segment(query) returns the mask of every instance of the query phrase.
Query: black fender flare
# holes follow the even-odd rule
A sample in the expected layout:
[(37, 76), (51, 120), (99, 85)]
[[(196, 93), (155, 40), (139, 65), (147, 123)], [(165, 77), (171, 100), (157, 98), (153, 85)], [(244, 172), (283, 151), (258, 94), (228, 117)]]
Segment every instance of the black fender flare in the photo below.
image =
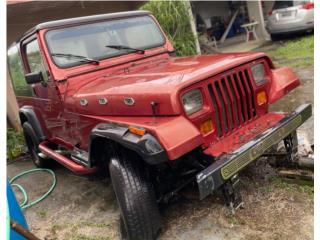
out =
[(23, 107), (19, 109), (19, 116), (21, 124), (22, 124), (26, 121), (28, 121), (32, 127), (36, 135), (36, 137), (38, 137), (39, 142), (41, 142), (46, 139), (46, 137), (43, 131), (40, 123), (34, 110), (32, 106), (23, 106)]
[[(147, 133), (142, 136), (137, 135), (130, 132), (127, 126), (123, 126), (116, 124), (111, 123), (109, 124), (102, 123), (97, 125), (91, 132), (90, 136), (89, 149), (89, 157), (90, 161), (92, 160), (93, 152), (93, 144), (96, 138), (104, 138), (110, 140), (119, 144), (137, 153), (147, 164), (152, 165), (160, 164), (169, 160), (167, 154), (165, 150), (155, 137), (148, 133)], [(91, 165), (92, 163), (88, 163)]]

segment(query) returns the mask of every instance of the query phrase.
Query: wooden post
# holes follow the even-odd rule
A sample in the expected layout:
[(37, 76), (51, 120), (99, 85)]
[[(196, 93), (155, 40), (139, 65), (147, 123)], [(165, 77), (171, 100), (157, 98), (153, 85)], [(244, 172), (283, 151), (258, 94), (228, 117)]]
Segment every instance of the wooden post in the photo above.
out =
[(9, 73), (8, 74), (8, 69), (7, 72), (7, 121), (8, 119), (10, 126), (19, 131), (21, 130), (20, 122), (18, 113), (19, 109), (14, 92), (12, 86)]
[(269, 33), (266, 31), (263, 13), (262, 5), (261, 1), (247, 1), (246, 3), (249, 16), (250, 19), (255, 19), (253, 20), (259, 22), (258, 26), (257, 24), (256, 32), (259, 38), (265, 39), (266, 40), (270, 39)]
[(195, 40), (196, 50), (198, 55), (199, 54), (200, 56), (201, 52), (198, 36), (196, 29), (196, 27), (194, 17), (192, 12), (192, 8), (190, 2), (191, 1), (185, 1), (186, 7), (188, 12), (190, 25), (192, 33), (193, 33)]
[(37, 237), (32, 233), (17, 222), (12, 220), (10, 220), (10, 225), (13, 230), (25, 238), (29, 240), (41, 240)]

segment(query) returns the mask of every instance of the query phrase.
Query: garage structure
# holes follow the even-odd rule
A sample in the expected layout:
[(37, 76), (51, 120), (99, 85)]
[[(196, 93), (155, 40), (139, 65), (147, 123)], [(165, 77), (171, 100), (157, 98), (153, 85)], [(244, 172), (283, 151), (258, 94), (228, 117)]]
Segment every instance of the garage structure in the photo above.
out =
[(245, 29), (240, 25), (252, 22), (257, 22), (256, 31), (258, 38), (262, 40), (269, 40), (270, 37), (265, 28), (265, 23), (268, 13), (272, 8), (274, 1), (196, 1), (192, 3), (193, 14), (196, 21), (197, 32), (206, 32), (211, 37), (216, 39), (218, 43), (222, 43), (227, 39), (233, 38), (245, 33)]

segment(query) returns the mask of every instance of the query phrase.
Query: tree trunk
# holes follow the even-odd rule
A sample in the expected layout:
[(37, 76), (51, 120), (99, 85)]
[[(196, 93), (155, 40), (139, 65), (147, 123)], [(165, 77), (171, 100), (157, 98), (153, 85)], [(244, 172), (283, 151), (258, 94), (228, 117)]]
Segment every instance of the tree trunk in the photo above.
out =
[(188, 11), (189, 17), (189, 19), (191, 30), (194, 36), (195, 40), (196, 50), (198, 55), (199, 54), (200, 56), (201, 52), (198, 36), (196, 29), (196, 27), (194, 17), (192, 12), (192, 8), (190, 2), (191, 1), (185, 1), (186, 7)]
[(7, 120), (10, 125), (10, 126), (19, 131), (21, 130), (20, 122), (18, 113), (19, 109), (14, 92), (12, 86), (9, 74), (7, 70)]

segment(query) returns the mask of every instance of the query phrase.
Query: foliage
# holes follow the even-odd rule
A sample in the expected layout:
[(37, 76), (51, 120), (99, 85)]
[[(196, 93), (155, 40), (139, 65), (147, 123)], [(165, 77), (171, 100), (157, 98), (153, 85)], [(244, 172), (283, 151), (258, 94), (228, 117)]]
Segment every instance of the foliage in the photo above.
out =
[(159, 23), (171, 42), (172, 42), (178, 56), (195, 55), (196, 53), (195, 39), (190, 27), (189, 18), (187, 7), (184, 1), (151, 1), (143, 5), (141, 9), (150, 11), (155, 16)]
[(21, 132), (17, 132), (17, 131), (11, 128), (8, 128), (7, 131), (7, 157), (10, 161), (11, 160), (25, 153), (26, 151), (26, 147), (23, 135)]
[(313, 66), (314, 58), (314, 38), (313, 34), (308, 36), (302, 37), (298, 39), (290, 40), (285, 42), (280, 46), (274, 50), (270, 50), (269, 54), (274, 60), (276, 62), (281, 65), (289, 65), (292, 67), (296, 67)]
[(72, 238), (72, 240), (111, 240), (111, 238), (107, 237), (109, 236), (103, 237), (93, 237), (89, 236), (91, 237), (81, 234), (79, 235), (77, 235)]
[(304, 181), (302, 180), (298, 181), (296, 180), (290, 181), (290, 179), (286, 179), (278, 177), (273, 177), (269, 179), (272, 184), (273, 182), (273, 186), (283, 189), (289, 192), (299, 191), (297, 192), (302, 193), (303, 193), (310, 197), (310, 199), (313, 199), (314, 197), (314, 187), (312, 182)]
[(16, 46), (14, 46), (9, 49), (8, 54), (8, 63), (10, 75), (13, 83), (13, 87), (16, 95), (22, 95), (31, 96), (32, 94), (31, 88), (26, 84), (24, 73), (23, 66), (18, 50)]

